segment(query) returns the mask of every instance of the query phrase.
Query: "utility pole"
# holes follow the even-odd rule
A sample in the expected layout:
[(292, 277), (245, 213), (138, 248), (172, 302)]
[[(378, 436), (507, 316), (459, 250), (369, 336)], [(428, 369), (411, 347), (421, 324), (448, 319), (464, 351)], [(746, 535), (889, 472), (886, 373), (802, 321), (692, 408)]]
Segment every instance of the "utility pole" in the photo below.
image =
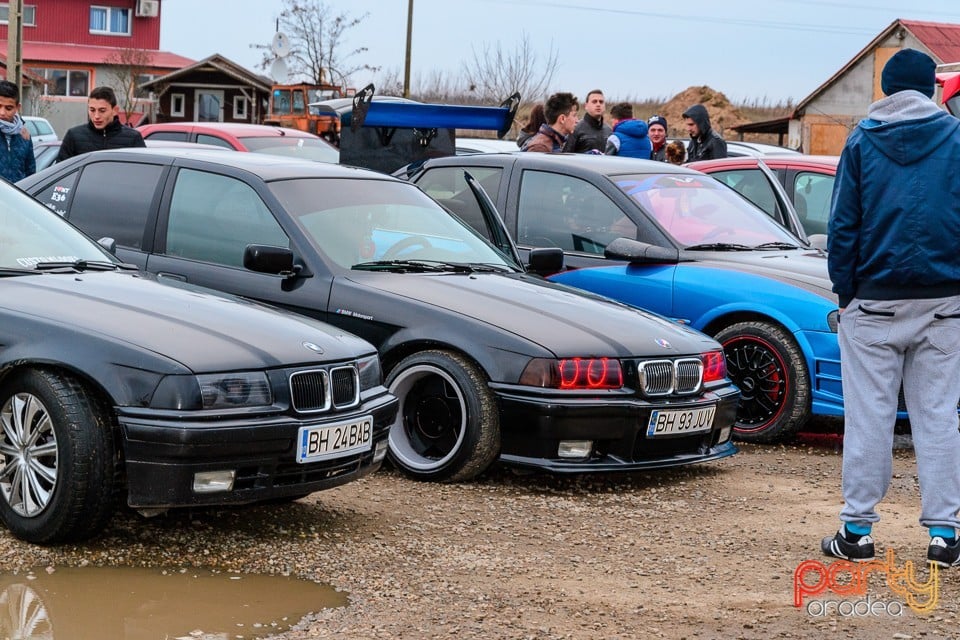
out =
[(11, 0), (8, 4), (8, 46), (6, 66), (7, 72), (6, 76), (8, 81), (12, 82), (22, 89), (22, 68), (23, 64), (22, 57), (22, 18), (23, 0)]
[(408, 14), (406, 38), (406, 45), (404, 71), (403, 98), (409, 98), (410, 92), (410, 68), (412, 41), (412, 32), (413, 12), (414, 0), (409, 0), (408, 7)]

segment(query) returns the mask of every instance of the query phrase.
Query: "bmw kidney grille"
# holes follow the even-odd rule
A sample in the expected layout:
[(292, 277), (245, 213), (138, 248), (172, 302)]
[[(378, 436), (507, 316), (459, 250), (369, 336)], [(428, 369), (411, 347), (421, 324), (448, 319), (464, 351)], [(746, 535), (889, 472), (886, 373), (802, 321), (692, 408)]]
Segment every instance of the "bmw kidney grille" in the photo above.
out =
[(661, 360), (641, 361), (638, 368), (641, 390), (644, 395), (651, 396), (663, 396), (671, 394), (690, 394), (698, 392), (702, 384), (703, 368), (702, 361), (698, 358), (686, 358), (675, 360)]

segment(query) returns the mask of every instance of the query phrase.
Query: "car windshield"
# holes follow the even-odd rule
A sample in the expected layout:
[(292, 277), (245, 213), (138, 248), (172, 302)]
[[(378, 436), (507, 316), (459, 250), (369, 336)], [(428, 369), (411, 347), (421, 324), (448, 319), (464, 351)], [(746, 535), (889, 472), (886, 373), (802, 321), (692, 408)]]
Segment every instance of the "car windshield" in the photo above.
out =
[(379, 261), (389, 261), (467, 265), (481, 265), (511, 271), (516, 265), (467, 225), (441, 207), (412, 184), (398, 182), (348, 179), (323, 179), (311, 178), (270, 182), (270, 188), (291, 216), (310, 238), (317, 248), (339, 266), (346, 268)]
[(8, 185), (0, 185), (0, 269), (12, 270), (33, 269), (38, 263), (87, 261), (94, 262), (117, 262), (109, 254), (53, 212), (23, 193)]
[(303, 159), (336, 164), (339, 160), (339, 152), (336, 148), (319, 138), (271, 136), (263, 137), (245, 137), (240, 139), (250, 152)]
[(800, 241), (734, 191), (710, 177), (685, 174), (662, 174), (658, 175), (620, 175), (611, 177), (617, 186), (657, 221), (660, 225), (676, 242), (685, 247), (718, 244), (752, 247), (760, 245), (799, 245)]

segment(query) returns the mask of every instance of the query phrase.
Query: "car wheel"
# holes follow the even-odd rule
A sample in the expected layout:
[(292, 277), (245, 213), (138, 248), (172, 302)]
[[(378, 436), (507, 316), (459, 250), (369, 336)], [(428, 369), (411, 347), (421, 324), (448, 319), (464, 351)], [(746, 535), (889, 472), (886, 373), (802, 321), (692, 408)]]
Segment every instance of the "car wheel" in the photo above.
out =
[(741, 390), (741, 398), (733, 434), (741, 440), (755, 442), (774, 442), (787, 440), (805, 424), (810, 415), (810, 379), (801, 350), (786, 330), (772, 323), (758, 321), (736, 323), (721, 330), (713, 336), (722, 344), (726, 356), (728, 375)]
[(397, 417), (390, 429), (388, 455), (392, 463), (406, 474), (416, 479), (453, 482), (474, 478), (488, 468), (498, 455), (500, 446), (499, 414), (494, 396), (488, 387), (486, 378), (479, 368), (463, 356), (449, 352), (432, 350), (408, 356), (391, 370), (385, 382), (389, 390), (398, 397), (400, 405)]
[(98, 533), (110, 518), (114, 504), (115, 459), (111, 423), (105, 411), (75, 379), (49, 371), (35, 370), (16, 375), (0, 386), (0, 461), (0, 518), (14, 535), (29, 542), (44, 544), (81, 540)]

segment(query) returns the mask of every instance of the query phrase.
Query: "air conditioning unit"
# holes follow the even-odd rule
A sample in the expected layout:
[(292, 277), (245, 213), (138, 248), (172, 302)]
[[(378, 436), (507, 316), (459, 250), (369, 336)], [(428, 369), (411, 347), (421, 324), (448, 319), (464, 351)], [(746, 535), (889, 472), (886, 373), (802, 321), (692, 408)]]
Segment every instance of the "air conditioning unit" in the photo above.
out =
[(159, 0), (137, 0), (135, 14), (138, 17), (157, 17), (159, 14)]

